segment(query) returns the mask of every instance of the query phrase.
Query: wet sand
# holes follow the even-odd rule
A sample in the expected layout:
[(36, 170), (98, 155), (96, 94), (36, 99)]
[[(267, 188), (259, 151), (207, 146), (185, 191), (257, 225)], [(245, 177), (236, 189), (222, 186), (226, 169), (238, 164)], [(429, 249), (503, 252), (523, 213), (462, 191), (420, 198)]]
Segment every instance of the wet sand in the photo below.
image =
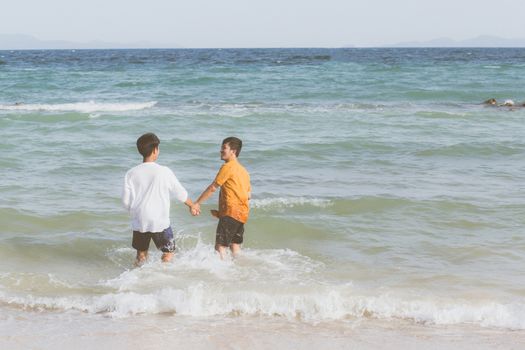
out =
[(307, 323), (302, 321), (261, 317), (232, 316), (223, 318), (191, 318), (174, 315), (139, 316), (123, 318), (110, 318), (105, 316), (74, 313), (69, 314), (48, 312), (14, 310), (0, 317), (0, 348), (13, 350), (24, 349), (108, 349), (115, 350), (135, 348), (146, 349), (158, 349), (168, 347), (179, 349), (203, 350), (208, 349), (521, 349), (525, 343), (525, 331), (518, 331), (484, 328), (469, 325), (453, 326), (425, 325), (407, 321), (366, 319), (316, 323)]

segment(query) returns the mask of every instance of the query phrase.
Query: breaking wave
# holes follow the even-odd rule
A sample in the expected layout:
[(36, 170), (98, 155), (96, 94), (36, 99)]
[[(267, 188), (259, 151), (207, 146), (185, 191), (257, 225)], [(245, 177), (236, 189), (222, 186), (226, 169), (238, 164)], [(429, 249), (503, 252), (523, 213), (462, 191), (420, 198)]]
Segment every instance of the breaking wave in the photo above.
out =
[(152, 293), (142, 293), (135, 291), (114, 292), (99, 296), (36, 297), (31, 295), (11, 297), (0, 293), (2, 303), (25, 309), (48, 310), (74, 310), (91, 313), (104, 313), (114, 317), (127, 317), (135, 315), (169, 313), (199, 317), (222, 315), (261, 315), (273, 317), (283, 317), (309, 322), (355, 318), (371, 318), (384, 319), (399, 318), (421, 323), (448, 325), (455, 324), (475, 324), (480, 326), (513, 329), (525, 329), (525, 303), (514, 303), (506, 304), (491, 302), (477, 304), (464, 300), (449, 301), (439, 300), (410, 300), (385, 294), (374, 296), (354, 294), (350, 285), (336, 286), (317, 286), (317, 288), (296, 286), (283, 286), (278, 289), (266, 290), (263, 285), (251, 290), (234, 288), (230, 289), (213, 287), (204, 282), (199, 282), (183, 288), (166, 287)]
[(139, 103), (104, 103), (92, 101), (87, 102), (68, 103), (60, 104), (25, 104), (23, 103), (6, 105), (1, 103), (0, 110), (11, 111), (35, 111), (64, 112), (72, 111), (85, 113), (100, 112), (120, 112), (140, 110), (151, 108), (158, 103), (154, 101)]
[[(160, 252), (141, 268), (125, 270), (113, 278), (100, 280), (89, 286), (82, 282), (71, 282), (47, 273), (40, 275), (11, 273), (0, 276), (4, 281), (17, 287), (0, 289), (0, 304), (17, 309), (44, 311), (66, 311), (71, 310), (119, 318), (137, 315), (172, 314), (196, 317), (223, 316), (256, 316), (277, 317), (306, 322), (313, 322), (367, 318), (380, 319), (403, 319), (418, 323), (447, 325), (464, 324), (510, 329), (525, 329), (525, 299), (517, 297), (507, 302), (483, 297), (467, 299), (461, 297), (420, 294), (416, 291), (384, 289), (380, 290), (363, 288), (351, 281), (343, 282), (330, 281), (323, 278), (326, 273), (326, 265), (289, 249), (246, 249), (237, 261), (220, 261), (209, 244), (203, 243), (199, 237), (182, 234), (177, 243), (180, 249), (173, 264), (161, 264), (158, 260)], [(133, 252), (131, 248), (118, 248), (107, 252), (116, 261), (129, 259)], [(39, 295), (34, 289), (24, 289), (24, 285), (30, 288), (37, 280), (47, 292)]]

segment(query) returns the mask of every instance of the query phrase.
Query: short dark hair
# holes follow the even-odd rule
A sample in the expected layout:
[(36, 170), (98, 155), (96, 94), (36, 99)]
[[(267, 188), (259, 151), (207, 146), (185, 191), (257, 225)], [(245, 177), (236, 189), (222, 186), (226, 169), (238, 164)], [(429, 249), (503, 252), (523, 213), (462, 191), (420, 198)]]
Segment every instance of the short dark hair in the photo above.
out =
[(235, 151), (236, 155), (238, 158), (242, 148), (242, 142), (239, 138), (235, 137), (227, 137), (229, 138), (225, 138), (222, 142), (223, 146), (224, 144), (228, 144), (230, 148), (231, 149)]
[(146, 133), (139, 137), (136, 142), (138, 151), (144, 158), (149, 157), (153, 152), (155, 148), (158, 148), (160, 141), (158, 137), (153, 133)]

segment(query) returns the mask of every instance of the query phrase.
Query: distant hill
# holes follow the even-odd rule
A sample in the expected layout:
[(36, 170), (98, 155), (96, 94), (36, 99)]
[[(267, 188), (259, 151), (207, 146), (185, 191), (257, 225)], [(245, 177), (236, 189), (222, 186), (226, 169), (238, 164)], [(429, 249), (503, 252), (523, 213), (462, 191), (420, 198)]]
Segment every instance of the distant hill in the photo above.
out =
[(100, 41), (93, 41), (81, 43), (59, 40), (41, 40), (29, 35), (21, 34), (0, 34), (0, 50), (13, 50), (36, 49), (109, 49), (113, 48), (117, 49), (124, 48), (180, 48), (181, 46), (174, 44), (164, 44), (154, 43), (147, 41), (141, 41), (126, 43), (115, 43)]
[[(75, 42), (60, 40), (41, 40), (31, 35), (19, 34), (0, 34), (0, 50), (17, 50), (40, 49), (97, 49), (150, 48), (183, 48), (179, 45), (174, 43), (156, 43), (148, 41), (140, 41), (124, 43), (119, 43), (99, 41), (79, 42)], [(377, 47), (393, 47), (400, 48), (404, 47), (408, 48), (415, 47), (471, 47), (525, 47), (525, 38), (519, 38), (509, 39), (492, 36), (484, 35), (473, 38), (459, 41), (448, 38), (439, 38), (427, 41), (415, 41), (401, 42), (389, 45), (383, 45)], [(352, 45), (346, 45), (347, 48), (360, 47)]]
[(388, 47), (525, 47), (525, 38), (521, 38), (509, 39), (491, 36), (484, 35), (469, 39), (458, 41), (447, 38), (439, 38), (428, 41), (408, 42), (402, 42), (392, 45), (388, 45)]

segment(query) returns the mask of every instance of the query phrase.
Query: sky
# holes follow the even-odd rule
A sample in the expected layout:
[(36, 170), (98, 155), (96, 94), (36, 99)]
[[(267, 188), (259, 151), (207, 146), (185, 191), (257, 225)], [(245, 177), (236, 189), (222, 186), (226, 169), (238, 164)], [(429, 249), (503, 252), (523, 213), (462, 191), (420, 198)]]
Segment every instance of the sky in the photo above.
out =
[(121, 43), (144, 41), (161, 44), (192, 48), (241, 47), (310, 47), (379, 46), (411, 41), (426, 41), (444, 37), (456, 40), (463, 40), (482, 35), (488, 35), (506, 38), (525, 38), (525, 0), (519, 0), (276, 0), (44, 0), (1, 0), (0, 34), (27, 34), (42, 40), (63, 40), (77, 42), (99, 41)]

